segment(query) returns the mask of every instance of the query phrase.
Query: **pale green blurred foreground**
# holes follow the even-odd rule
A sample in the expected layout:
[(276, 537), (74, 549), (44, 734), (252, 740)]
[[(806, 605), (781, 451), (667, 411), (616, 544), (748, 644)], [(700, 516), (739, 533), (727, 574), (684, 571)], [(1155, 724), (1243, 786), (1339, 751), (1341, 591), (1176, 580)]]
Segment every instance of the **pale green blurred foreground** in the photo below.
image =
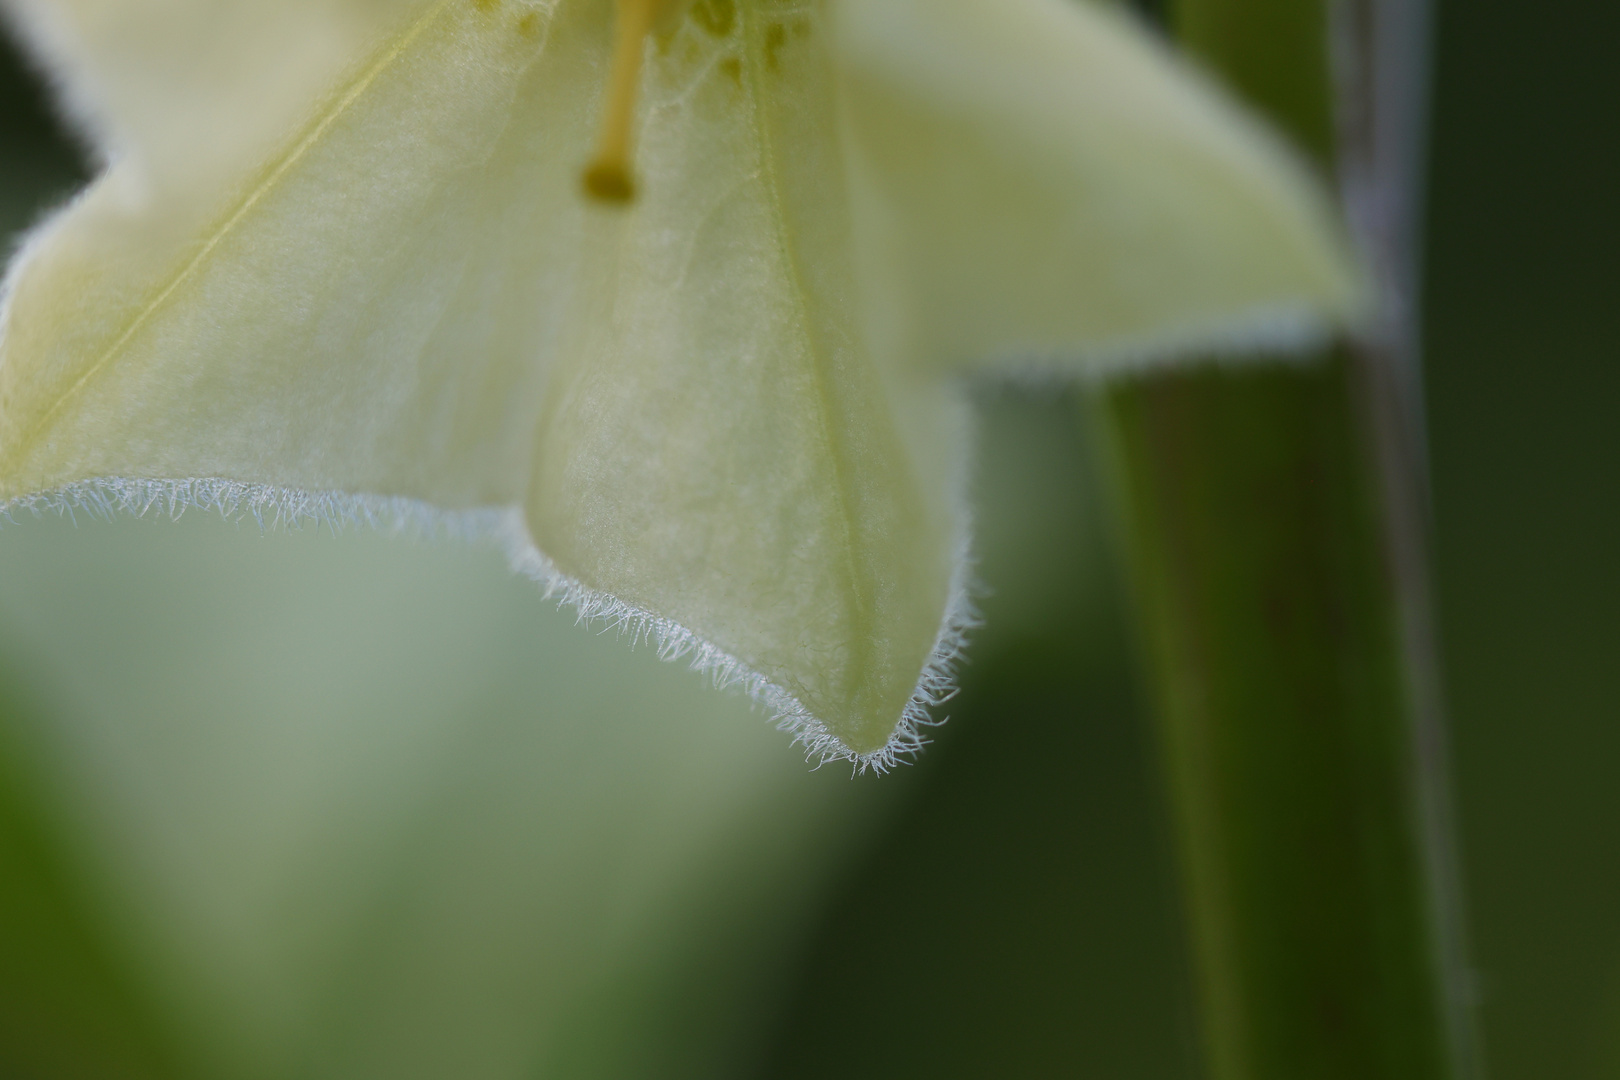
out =
[(816, 885), (882, 789), (834, 768), (814, 773), (744, 701), (607, 634), (588, 634), (508, 572), (496, 553), (368, 533), (260, 532), (193, 513), (178, 522), (25, 520), (0, 532), (0, 652), (50, 704), (10, 735), (70, 832), (70, 850), (106, 929), (201, 1075), (371, 1077), (714, 1076), (745, 1060), (773, 1005), (773, 967), (819, 894)]

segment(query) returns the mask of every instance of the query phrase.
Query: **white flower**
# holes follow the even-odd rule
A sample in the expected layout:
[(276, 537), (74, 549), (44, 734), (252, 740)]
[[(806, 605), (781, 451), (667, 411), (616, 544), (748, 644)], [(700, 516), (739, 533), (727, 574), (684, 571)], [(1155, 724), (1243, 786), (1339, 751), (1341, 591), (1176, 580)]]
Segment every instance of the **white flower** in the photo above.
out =
[[(1307, 175), (1254, 124), (1116, 13), (1062, 0), (619, 0), (620, 28), (645, 61), (612, 75), (615, 5), (593, 0), (6, 0), (108, 163), (94, 185), (31, 236), (11, 269), (0, 327), (0, 499), (217, 501), (275, 511), (437, 517), (504, 533), (517, 563), (594, 615), (608, 615), (753, 692), (816, 753), (882, 766), (918, 742), (915, 725), (943, 693), (965, 619), (962, 413), (946, 376), (976, 367), (1081, 373), (1198, 350), (1296, 346), (1352, 316), (1358, 302), (1329, 208)], [(586, 198), (579, 178), (594, 150), (640, 193), (624, 207)], [(636, 18), (662, 20), (645, 41)]]

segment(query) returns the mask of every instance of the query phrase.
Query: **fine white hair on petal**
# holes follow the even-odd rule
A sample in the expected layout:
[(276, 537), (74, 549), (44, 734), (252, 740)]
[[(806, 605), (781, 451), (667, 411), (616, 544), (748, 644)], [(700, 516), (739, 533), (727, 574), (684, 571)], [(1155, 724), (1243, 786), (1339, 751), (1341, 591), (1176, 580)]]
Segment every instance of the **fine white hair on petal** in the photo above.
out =
[(506, 509), (486, 508), (449, 513), (418, 500), (400, 497), (304, 491), (216, 478), (156, 479), (109, 477), (83, 481), (49, 491), (17, 497), (0, 503), (0, 517), (14, 522), (19, 512), (38, 516), (52, 511), (74, 519), (79, 513), (106, 521), (121, 513), (140, 518), (153, 513), (177, 519), (189, 510), (216, 512), (228, 520), (252, 520), (262, 529), (324, 525), (336, 531), (348, 527), (370, 527), (391, 533), (427, 538), (447, 537), (475, 541), (495, 535), (510, 515)]
[(76, 519), (78, 513), (106, 521), (121, 513), (137, 517), (156, 513), (176, 520), (188, 510), (216, 512), (228, 520), (252, 520), (262, 529), (326, 526), (334, 530), (359, 526), (426, 539), (448, 538), (494, 544), (504, 552), (513, 570), (539, 583), (543, 596), (575, 609), (580, 624), (595, 625), (652, 646), (662, 661), (683, 661), (723, 690), (740, 690), (766, 710), (771, 720), (820, 765), (847, 760), (855, 773), (886, 773), (926, 746), (925, 728), (941, 724), (931, 713), (956, 695), (955, 667), (964, 654), (968, 634), (979, 622), (970, 598), (969, 563), (963, 538), (940, 630), (911, 697), (884, 747), (863, 754), (849, 749), (789, 693), (733, 655), (674, 622), (590, 588), (564, 574), (533, 544), (518, 507), (485, 507), (451, 512), (409, 497), (306, 491), (218, 478), (152, 479), (105, 477), (0, 502), (0, 519), (15, 521), (19, 512), (37, 517), (49, 511)]
[(923, 730), (943, 722), (931, 714), (957, 694), (956, 667), (964, 654), (969, 632), (980, 624), (970, 598), (968, 560), (959, 557), (940, 630), (912, 694), (887, 742), (876, 751), (861, 754), (848, 748), (798, 700), (738, 658), (674, 622), (587, 587), (564, 574), (530, 541), (519, 523), (508, 540), (508, 556), (515, 570), (540, 583), (544, 595), (573, 608), (583, 624), (603, 624), (638, 643), (644, 641), (655, 647), (660, 658), (672, 662), (685, 660), (692, 670), (708, 675), (718, 689), (740, 689), (767, 711), (778, 729), (788, 733), (819, 766), (836, 761), (849, 761), (856, 772), (886, 773), (919, 752), (928, 742)]
[(1228, 364), (1250, 366), (1258, 360), (1284, 365), (1313, 363), (1342, 332), (1305, 303), (1294, 305), (1278, 305), (1207, 323), (1170, 328), (1153, 335), (1114, 341), (1082, 350), (1039, 349), (1011, 350), (996, 356), (972, 378), (1011, 378), (1040, 383), (1056, 380), (1072, 381), (1078, 372), (1074, 360), (1082, 361), (1079, 371), (1084, 378), (1111, 379), (1174, 368), (1183, 369), (1201, 364)]

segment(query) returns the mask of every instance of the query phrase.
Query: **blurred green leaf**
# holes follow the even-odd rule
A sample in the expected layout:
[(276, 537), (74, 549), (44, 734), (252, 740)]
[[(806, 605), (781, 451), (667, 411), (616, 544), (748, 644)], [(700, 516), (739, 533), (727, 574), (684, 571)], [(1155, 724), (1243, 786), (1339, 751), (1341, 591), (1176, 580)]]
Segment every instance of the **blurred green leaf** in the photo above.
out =
[(63, 1080), (173, 1076), (169, 1050), (127, 968), (127, 960), (108, 939), (108, 928), (72, 857), (72, 845), (46, 811), (50, 796), (33, 778), (34, 764), (21, 736), (25, 730), (38, 730), (59, 720), (9, 664), (0, 663), (0, 1074), (15, 1080)]
[(149, 980), (149, 991), (205, 1076), (520, 1077), (561, 1059), (578, 1076), (720, 1076), (746, 1063), (781, 949), (882, 789), (832, 770), (813, 773), (744, 702), (609, 636), (586, 634), (511, 578), (496, 553), (371, 535), (275, 534), (191, 515), (181, 521), (25, 522), (0, 533), (0, 642), (65, 703), (59, 722), (29, 731), (70, 801), (89, 856), (83, 872), (117, 907), (115, 924)]

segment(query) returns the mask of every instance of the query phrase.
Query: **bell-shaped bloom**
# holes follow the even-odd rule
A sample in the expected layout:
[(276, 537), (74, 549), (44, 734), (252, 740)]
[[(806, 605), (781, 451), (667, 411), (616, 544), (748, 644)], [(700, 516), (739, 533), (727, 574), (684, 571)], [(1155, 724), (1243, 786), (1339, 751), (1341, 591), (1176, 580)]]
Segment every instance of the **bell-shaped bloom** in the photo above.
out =
[[(1066, 0), (3, 0), (107, 164), (94, 184), (28, 238), (10, 270), (0, 324), (0, 498), (126, 505), (196, 500), (260, 512), (430, 519), (501, 534), (521, 567), (592, 615), (607, 617), (753, 693), (815, 753), (882, 766), (919, 741), (917, 725), (944, 693), (966, 623), (965, 418), (951, 376), (974, 370), (1084, 373), (1199, 351), (1298, 348), (1355, 316), (1359, 295), (1328, 203), (1310, 174), (1256, 124), (1117, 12)], [(580, 177), (616, 114), (625, 185), (623, 204), (588, 197)]]

